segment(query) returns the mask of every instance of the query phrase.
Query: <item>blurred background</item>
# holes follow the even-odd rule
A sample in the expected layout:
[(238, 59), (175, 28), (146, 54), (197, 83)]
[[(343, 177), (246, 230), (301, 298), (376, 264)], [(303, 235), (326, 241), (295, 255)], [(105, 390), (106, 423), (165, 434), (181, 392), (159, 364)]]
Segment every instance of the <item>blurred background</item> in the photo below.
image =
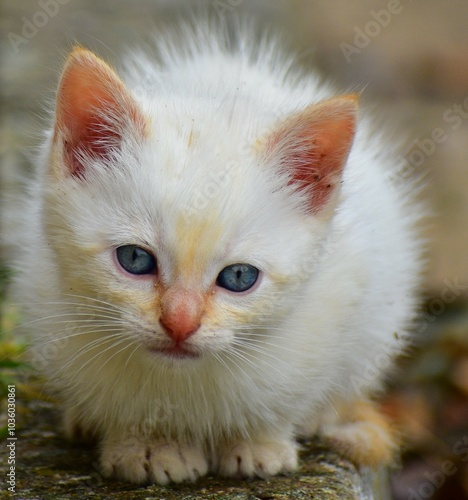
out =
[[(93, 50), (110, 62), (117, 64), (122, 50), (139, 45), (159, 25), (170, 23), (189, 7), (227, 18), (239, 15), (257, 19), (263, 29), (282, 32), (289, 50), (296, 52), (303, 67), (315, 67), (344, 90), (363, 90), (361, 106), (373, 112), (391, 138), (402, 140), (405, 169), (398, 174), (404, 179), (423, 174), (428, 188), (422, 194), (434, 214), (425, 233), (428, 238), (428, 264), (424, 285), (425, 309), (416, 327), (417, 342), (409, 357), (401, 360), (401, 369), (384, 401), (384, 407), (399, 423), (405, 442), (401, 463), (394, 470), (392, 480), (393, 498), (398, 499), (430, 498), (447, 500), (468, 498), (468, 0), (398, 0), (349, 2), (344, 0), (209, 0), (205, 1), (43, 0), (34, 1), (0, 0), (1, 91), (0, 170), (3, 227), (12, 234), (13, 227), (5, 214), (6, 193), (14, 193), (20, 177), (29, 174), (31, 158), (40, 139), (41, 130), (66, 54), (75, 42)], [(6, 240), (0, 246), (0, 259), (5, 262), (12, 250)], [(11, 318), (3, 306), (3, 328)]]

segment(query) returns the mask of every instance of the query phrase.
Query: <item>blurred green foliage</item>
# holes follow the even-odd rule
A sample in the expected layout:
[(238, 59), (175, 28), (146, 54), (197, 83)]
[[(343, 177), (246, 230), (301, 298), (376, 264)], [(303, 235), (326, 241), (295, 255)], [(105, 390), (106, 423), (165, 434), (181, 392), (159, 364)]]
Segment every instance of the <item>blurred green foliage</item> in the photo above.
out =
[[(17, 308), (8, 301), (6, 291), (11, 275), (11, 271), (0, 263), (0, 408), (2, 408), (8, 392), (8, 385), (16, 384), (22, 370), (27, 369), (27, 364), (20, 359), (25, 350), (25, 341), (14, 334), (19, 323), (19, 313)], [(5, 437), (7, 429), (5, 425), (0, 428), (0, 439)]]

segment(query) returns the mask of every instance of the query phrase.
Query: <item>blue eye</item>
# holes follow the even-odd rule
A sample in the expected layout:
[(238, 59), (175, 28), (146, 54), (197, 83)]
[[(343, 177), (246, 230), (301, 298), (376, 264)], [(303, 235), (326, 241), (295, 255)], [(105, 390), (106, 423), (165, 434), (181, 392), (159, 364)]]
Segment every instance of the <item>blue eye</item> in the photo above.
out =
[(259, 270), (256, 268), (248, 264), (235, 264), (226, 267), (220, 272), (215, 283), (221, 287), (234, 292), (242, 292), (251, 288), (257, 281), (259, 274)]
[(143, 249), (135, 245), (126, 245), (116, 249), (116, 255), (119, 262), (123, 269), (132, 274), (139, 275), (150, 274), (154, 272), (157, 266), (155, 258), (149, 253)]

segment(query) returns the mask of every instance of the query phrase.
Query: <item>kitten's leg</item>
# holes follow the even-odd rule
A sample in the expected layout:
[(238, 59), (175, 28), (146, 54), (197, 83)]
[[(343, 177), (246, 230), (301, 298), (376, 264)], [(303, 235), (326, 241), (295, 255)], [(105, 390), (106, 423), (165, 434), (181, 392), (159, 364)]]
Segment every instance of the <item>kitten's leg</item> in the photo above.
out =
[(298, 464), (297, 451), (297, 444), (291, 439), (286, 438), (281, 441), (274, 437), (254, 441), (242, 440), (232, 443), (226, 444), (218, 450), (218, 470), (220, 475), (227, 477), (249, 478), (256, 476), (264, 479), (282, 472), (287, 472), (295, 470)]
[(328, 420), (323, 423), (319, 432), (330, 441), (335, 449), (347, 457), (357, 465), (362, 465), (374, 467), (392, 462), (398, 447), (398, 438), (396, 433), (385, 416), (377, 409), (376, 405), (369, 401), (359, 401), (345, 404), (338, 408), (338, 416), (333, 423)]
[(63, 415), (63, 426), (66, 437), (70, 440), (78, 443), (95, 444), (98, 439), (98, 435), (97, 431), (92, 429), (89, 425), (85, 425), (80, 415), (79, 411), (75, 408), (66, 408)]
[(182, 445), (172, 441), (164, 440), (150, 440), (133, 437), (128, 439), (108, 438), (103, 441), (100, 463), (102, 472), (105, 477), (114, 476), (120, 479), (140, 484), (147, 483), (155, 483), (163, 485), (173, 482), (178, 483), (185, 481), (195, 481), (208, 472), (208, 463), (204, 452), (201, 447)]

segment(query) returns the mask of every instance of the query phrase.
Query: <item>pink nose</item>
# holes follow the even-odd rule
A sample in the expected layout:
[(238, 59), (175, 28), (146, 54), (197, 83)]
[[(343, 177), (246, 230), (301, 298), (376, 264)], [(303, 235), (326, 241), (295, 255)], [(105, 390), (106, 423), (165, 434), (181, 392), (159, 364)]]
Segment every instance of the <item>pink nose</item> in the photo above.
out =
[(160, 323), (167, 335), (176, 342), (183, 342), (197, 331), (200, 325), (203, 308), (203, 299), (201, 295), (196, 292), (190, 290), (175, 288), (171, 288), (164, 295), (161, 302), (161, 310)]
[(166, 318), (160, 317), (160, 323), (164, 330), (167, 335), (176, 342), (182, 342), (184, 341), (196, 332), (200, 325), (199, 323), (195, 324), (191, 322), (181, 321), (175, 318)]

